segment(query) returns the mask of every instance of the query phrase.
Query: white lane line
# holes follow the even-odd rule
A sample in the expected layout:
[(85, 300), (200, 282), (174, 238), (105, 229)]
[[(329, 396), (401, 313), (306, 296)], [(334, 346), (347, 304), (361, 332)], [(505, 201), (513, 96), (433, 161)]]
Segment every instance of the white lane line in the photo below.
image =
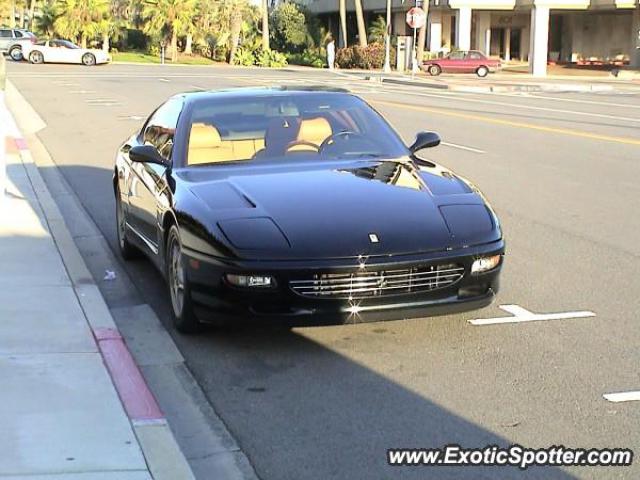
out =
[(617, 403), (619, 402), (636, 401), (640, 401), (640, 391), (630, 391), (626, 392), (620, 392), (605, 394), (602, 396), (608, 401)]
[[(631, 108), (640, 109), (640, 105), (634, 105), (596, 101), (573, 99), (557, 97), (552, 97), (534, 94), (530, 94), (527, 98), (548, 100), (587, 104), (606, 106), (618, 107), (623, 108)], [(496, 95), (509, 96), (514, 96), (507, 94), (498, 94)]]
[(485, 151), (478, 149), (470, 147), (452, 143), (446, 142), (441, 142), (441, 145), (447, 146), (448, 147), (455, 148), (479, 154), (483, 154), (486, 153)]
[(535, 321), (554, 320), (593, 317), (597, 316), (594, 312), (586, 311), (581, 311), (546, 314), (536, 314), (524, 308), (517, 305), (500, 305), (499, 308), (513, 315), (509, 317), (500, 317), (484, 319), (478, 319), (468, 320), (468, 322), (476, 326), (497, 324), (512, 323)]
[(159, 78), (158, 80), (162, 82), (170, 83), (169, 82), (171, 81), (165, 78)]
[[(558, 109), (528, 105), (501, 102), (471, 98), (461, 95), (460, 96), (465, 102), (476, 103), (506, 107), (511, 108), (516, 108), (539, 111), (572, 115), (585, 116), (610, 119), (615, 120), (640, 123), (640, 117), (633, 118), (629, 117), (624, 117), (588, 112)], [(454, 92), (447, 94), (440, 94), (417, 92), (412, 92), (411, 96), (420, 96), (424, 97), (445, 99), (449, 100), (458, 96), (458, 92)], [(562, 121), (567, 121), (566, 118), (549, 119), (549, 120)], [(404, 90), (395, 88), (392, 90), (399, 92)], [(485, 112), (490, 114), (503, 113), (501, 112)], [(386, 89), (390, 90), (387, 86)]]
[(82, 94), (80, 95), (89, 94), (95, 94), (96, 92), (97, 91), (89, 90), (73, 90), (68, 92), (68, 93), (73, 94)]

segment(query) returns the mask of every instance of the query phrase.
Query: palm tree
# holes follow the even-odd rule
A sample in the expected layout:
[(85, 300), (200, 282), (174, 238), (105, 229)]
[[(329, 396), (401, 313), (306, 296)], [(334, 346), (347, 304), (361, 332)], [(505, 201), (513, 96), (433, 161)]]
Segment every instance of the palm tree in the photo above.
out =
[(82, 47), (86, 48), (88, 39), (92, 39), (101, 32), (104, 27), (104, 21), (109, 9), (109, 5), (108, 0), (61, 0), (59, 12), (59, 15), (54, 24), (55, 29), (61, 36), (79, 41)]
[(231, 44), (230, 46), (229, 63), (233, 64), (236, 51), (238, 47), (242, 25), (242, 12), (236, 9), (232, 14), (231, 18), (230, 33), (230, 40)]
[(363, 11), (362, 0), (355, 0), (355, 6), (357, 22), (359, 43), (361, 47), (367, 47), (367, 37), (364, 19)]
[(387, 28), (385, 19), (380, 15), (371, 23), (369, 30), (369, 34), (368, 38), (369, 42), (383, 44), (385, 39)]
[(195, 0), (157, 0), (154, 4), (146, 3), (143, 7), (143, 16), (147, 22), (144, 28), (145, 33), (158, 34), (168, 32), (171, 39), (171, 58), (172, 62), (177, 62), (178, 46), (178, 35), (182, 34), (191, 23), (195, 14)]
[(269, 39), (269, 19), (268, 4), (268, 0), (262, 0), (262, 49), (266, 51), (270, 50)]
[[(426, 39), (427, 27), (427, 21), (425, 21), (425, 24), (420, 28), (418, 36), (417, 45), (417, 54), (416, 54), (418, 65), (421, 65), (422, 63)], [(422, 7), (425, 12), (425, 18), (429, 19), (428, 18), (429, 2), (424, 2)]]
[(48, 37), (53, 37), (55, 30), (55, 22), (58, 17), (58, 12), (56, 6), (53, 2), (45, 2), (40, 11), (40, 15), (38, 21), (38, 31)]
[(342, 44), (340, 46), (344, 48), (348, 46), (347, 37), (347, 31), (346, 8), (346, 0), (339, 0), (339, 6), (340, 24), (342, 40)]
[(29, 13), (29, 30), (34, 32), (35, 28), (35, 16), (36, 0), (30, 0)]

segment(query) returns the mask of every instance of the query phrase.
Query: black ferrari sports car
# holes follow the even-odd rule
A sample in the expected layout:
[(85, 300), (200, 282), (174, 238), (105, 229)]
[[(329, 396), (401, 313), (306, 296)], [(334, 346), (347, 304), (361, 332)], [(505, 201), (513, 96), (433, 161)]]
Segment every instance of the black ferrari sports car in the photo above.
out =
[(166, 278), (177, 330), (187, 332), (197, 330), (201, 323), (234, 324), (249, 320), (263, 324), (316, 325), (419, 317), (480, 308), (489, 304), (497, 293), (505, 246), (498, 219), (480, 192), (472, 184), (439, 165), (417, 157), (415, 152), (440, 144), (437, 133), (421, 132), (408, 148), (381, 115), (360, 98), (342, 90), (319, 88), (266, 88), (187, 93), (174, 96), (152, 113), (140, 131), (127, 140), (118, 151), (113, 178), (119, 246), (125, 260), (140, 252), (149, 256)]

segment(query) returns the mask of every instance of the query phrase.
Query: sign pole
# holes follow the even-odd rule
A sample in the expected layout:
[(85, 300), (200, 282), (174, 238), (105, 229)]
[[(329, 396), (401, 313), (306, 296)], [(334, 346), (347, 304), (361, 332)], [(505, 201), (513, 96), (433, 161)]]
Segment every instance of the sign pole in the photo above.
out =
[(412, 60), (412, 79), (414, 78), (417, 68), (417, 51), (416, 46), (417, 30), (415, 27), (413, 30), (413, 39)]
[(411, 70), (411, 75), (413, 79), (418, 70), (417, 47), (417, 30), (423, 27), (426, 21), (426, 13), (417, 5), (421, 5), (418, 0), (416, 0), (416, 6), (412, 8), (407, 12), (406, 21), (409, 26), (413, 29), (412, 61)]

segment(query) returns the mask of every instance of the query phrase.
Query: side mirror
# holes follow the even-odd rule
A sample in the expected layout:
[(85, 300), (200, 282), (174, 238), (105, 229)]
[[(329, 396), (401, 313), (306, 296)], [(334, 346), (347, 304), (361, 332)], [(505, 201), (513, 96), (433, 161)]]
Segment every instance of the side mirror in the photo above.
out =
[(163, 157), (161, 155), (155, 147), (151, 145), (139, 145), (132, 147), (129, 151), (129, 157), (132, 162), (158, 164), (167, 167), (169, 162)]
[(415, 153), (420, 150), (437, 146), (442, 142), (438, 134), (434, 132), (421, 132), (418, 133), (414, 142), (409, 148), (412, 153)]

